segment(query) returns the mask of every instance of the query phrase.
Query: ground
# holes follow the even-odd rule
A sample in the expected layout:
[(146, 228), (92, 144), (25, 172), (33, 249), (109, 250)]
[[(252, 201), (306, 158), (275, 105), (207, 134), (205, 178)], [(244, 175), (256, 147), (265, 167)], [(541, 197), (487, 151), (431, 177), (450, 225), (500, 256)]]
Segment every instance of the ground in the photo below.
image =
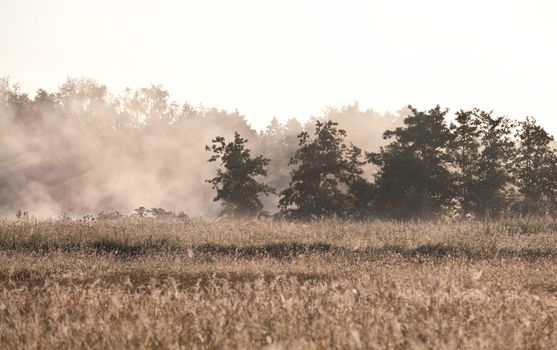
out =
[(547, 219), (482, 222), (471, 221), (405, 222), (373, 221), (362, 223), (330, 221), (307, 223), (244, 221), (186, 221), (164, 222), (145, 219), (96, 222), (63, 220), (45, 221), (0, 221), (0, 343), (2, 348), (172, 348), (241, 348), (298, 349), (324, 348), (461, 349), (557, 348), (557, 223)]

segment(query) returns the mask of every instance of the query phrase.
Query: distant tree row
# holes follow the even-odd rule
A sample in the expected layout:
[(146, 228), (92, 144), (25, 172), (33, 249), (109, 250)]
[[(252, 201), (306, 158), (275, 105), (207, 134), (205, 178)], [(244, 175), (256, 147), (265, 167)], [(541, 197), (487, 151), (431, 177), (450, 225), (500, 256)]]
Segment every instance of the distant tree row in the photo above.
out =
[[(183, 210), (193, 216), (215, 216), (219, 211), (233, 215), (255, 215), (266, 211), (290, 218), (326, 217), (361, 218), (380, 216), (403, 218), (454, 215), (495, 216), (520, 213), (555, 214), (555, 152), (551, 146), (551, 136), (532, 119), (519, 122), (478, 110), (461, 111), (450, 117), (441, 108), (420, 112), (406, 107), (396, 114), (380, 114), (372, 110), (361, 110), (357, 104), (327, 109), (322, 116), (311, 118), (305, 125), (293, 118), (283, 123), (274, 118), (263, 131), (254, 130), (240, 113), (178, 103), (170, 99), (168, 92), (159, 86), (127, 90), (115, 96), (106, 87), (90, 79), (69, 79), (55, 91), (39, 90), (31, 97), (5, 79), (0, 80), (0, 216), (11, 215), (19, 209), (40, 216), (54, 216), (61, 212), (80, 214), (95, 212), (129, 212), (141, 204), (149, 208), (163, 208), (176, 212)], [(215, 135), (222, 136), (209, 147), (215, 158), (208, 163), (205, 147)], [(217, 191), (217, 202), (213, 202), (214, 192), (204, 179), (209, 179)], [(226, 163), (223, 154), (235, 154)]]
[[(550, 146), (553, 139), (532, 117), (519, 122), (477, 109), (458, 111), (450, 123), (447, 118), (448, 110), (436, 107), (428, 111), (420, 111), (409, 105), (410, 114), (404, 119), (402, 126), (384, 132), (383, 137), (390, 142), (375, 152), (364, 152), (356, 146), (346, 144), (347, 131), (338, 128), (338, 122), (316, 120), (314, 133), (303, 131), (298, 134), (298, 147), (289, 162), (291, 167), (289, 183), (279, 194), (279, 216), (298, 219), (334, 217), (359, 219), (374, 216), (402, 219), (413, 218), (430, 218), (445, 215), (455, 216), (496, 217), (504, 215), (557, 215), (557, 151)], [(265, 183), (266, 168), (272, 160), (262, 156), (252, 157), (246, 140), (236, 133), (234, 140), (227, 143), (223, 137), (217, 137), (207, 150), (213, 152), (209, 162), (220, 160), (222, 168), (218, 169), (216, 177), (208, 180), (218, 192), (214, 200), (224, 202), (222, 215), (256, 215), (264, 208), (259, 196), (275, 193), (275, 189)], [(373, 166), (373, 178), (366, 178), (364, 166)]]
[[(120, 94), (114, 94), (105, 86), (91, 79), (69, 79), (55, 91), (40, 89), (33, 95), (29, 95), (5, 78), (0, 79), (0, 216), (12, 216), (17, 209), (27, 210), (31, 215), (55, 216), (62, 212), (80, 215), (93, 212), (129, 212), (140, 205), (177, 211), (184, 210), (190, 215), (214, 217), (220, 211), (220, 205), (212, 201), (213, 191), (203, 181), (214, 174), (215, 163), (206, 163), (205, 146), (216, 134), (231, 139), (235, 131), (250, 140), (249, 147), (254, 154), (260, 154), (274, 160), (264, 168), (267, 172), (266, 185), (276, 188), (285, 188), (290, 180), (288, 163), (298, 147), (297, 135), (303, 131), (310, 132), (317, 120), (334, 120), (340, 122), (354, 143), (371, 150), (376, 150), (385, 142), (381, 137), (382, 131), (399, 125), (402, 119), (398, 114), (381, 114), (371, 110), (361, 110), (357, 104), (326, 109), (321, 116), (313, 117), (305, 124), (292, 117), (283, 123), (274, 118), (264, 130), (255, 130), (239, 112), (175, 102), (170, 97), (168, 91), (157, 85), (135, 89), (127, 89)], [(278, 203), (278, 196), (261, 197), (265, 210), (274, 211)]]

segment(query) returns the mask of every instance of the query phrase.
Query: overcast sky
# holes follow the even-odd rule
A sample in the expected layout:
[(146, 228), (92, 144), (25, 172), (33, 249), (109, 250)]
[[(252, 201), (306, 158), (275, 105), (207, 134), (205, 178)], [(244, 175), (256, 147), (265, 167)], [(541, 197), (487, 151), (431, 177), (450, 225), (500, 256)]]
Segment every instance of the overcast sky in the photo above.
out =
[(401, 0), (369, 1), (238, 0), (156, 1), (0, 0), (0, 76), (8, 75), (29, 94), (42, 87), (53, 91), (69, 77), (92, 77), (118, 94), (126, 87), (145, 87), (152, 83), (163, 85), (176, 101), (241, 111), (256, 128), (261, 128), (275, 115), (282, 121), (292, 116), (303, 120), (322, 113), (326, 106), (339, 106), (357, 101), (365, 108), (395, 111), (410, 103), (419, 108), (428, 108), (440, 104), (454, 110), (476, 106), (518, 118), (532, 114), (556, 135), (557, 128), (557, 2), (550, 0), (499, 1)]

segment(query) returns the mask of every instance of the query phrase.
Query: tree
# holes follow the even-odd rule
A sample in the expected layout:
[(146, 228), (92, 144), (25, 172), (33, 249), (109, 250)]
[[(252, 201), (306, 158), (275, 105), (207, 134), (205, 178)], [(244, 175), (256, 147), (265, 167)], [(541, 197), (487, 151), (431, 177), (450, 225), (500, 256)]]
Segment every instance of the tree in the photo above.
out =
[(473, 181), (473, 186), (470, 190), (470, 196), (473, 212), (480, 217), (493, 217), (500, 216), (508, 207), (511, 199), (511, 195), (509, 186), (511, 181), (511, 167), (515, 154), (515, 143), (512, 136), (512, 131), (514, 127), (514, 123), (506, 117), (493, 117), (491, 112), (480, 111), (476, 110), (475, 112), (480, 121), (480, 152), (477, 159), (475, 169), (475, 177)]
[(475, 204), (472, 195), (475, 184), (475, 176), (478, 166), (477, 162), (479, 155), (479, 145), (480, 128), (481, 122), (477, 115), (476, 111), (467, 111), (461, 110), (456, 113), (455, 123), (452, 123), (450, 127), (453, 137), (451, 141), (451, 150), (453, 154), (453, 160), (456, 172), (454, 178), (455, 195), (463, 212), (467, 214), (471, 212)]
[(214, 153), (207, 161), (212, 162), (219, 160), (224, 169), (218, 169), (215, 177), (206, 181), (212, 184), (212, 188), (217, 190), (217, 195), (213, 201), (223, 200), (223, 209), (220, 215), (243, 216), (256, 216), (263, 206), (259, 198), (259, 194), (267, 195), (276, 191), (273, 188), (255, 179), (256, 176), (266, 176), (267, 172), (264, 168), (269, 164), (270, 159), (259, 156), (252, 158), (249, 150), (245, 147), (247, 140), (240, 137), (239, 133), (235, 133), (234, 141), (227, 144), (224, 137), (219, 136), (214, 139), (211, 146), (206, 146), (206, 150)]
[(397, 218), (430, 217), (438, 214), (450, 205), (453, 192), (451, 175), (448, 169), (451, 159), (449, 152), (449, 144), (453, 138), (444, 120), (447, 110), (441, 110), (440, 106), (425, 112), (419, 111), (409, 105), (410, 113), (404, 120), (404, 126), (384, 132), (384, 139), (395, 138), (389, 145), (382, 147), (378, 153), (367, 153), (368, 161), (378, 167), (373, 194), (375, 210), (380, 214)]
[(175, 122), (179, 119), (178, 104), (169, 100), (169, 92), (158, 85), (152, 85), (148, 88), (142, 88), (135, 91), (127, 90), (128, 96), (124, 99), (123, 103), (137, 125), (146, 124), (152, 127), (162, 127)]
[(557, 156), (556, 151), (549, 145), (554, 138), (546, 132), (543, 127), (537, 124), (535, 119), (529, 117), (524, 121), (519, 123), (520, 127), (517, 135), (520, 141), (517, 152), (514, 171), (516, 180), (516, 184), (522, 197), (519, 205), (520, 209), (523, 214), (544, 214), (557, 212)]
[(514, 153), (514, 142), (512, 138), (513, 123), (507, 117), (493, 117), (491, 112), (487, 112), (476, 109), (469, 111), (459, 111), (456, 115), (455, 123), (450, 126), (453, 137), (451, 144), (451, 149), (453, 154), (455, 198), (457, 200), (463, 214), (473, 214), (480, 217), (500, 215), (508, 206), (509, 198), (508, 187), (510, 179), (509, 174), (509, 166), (512, 161)]
[(110, 99), (107, 86), (98, 84), (95, 80), (84, 78), (79, 79), (68, 79), (59, 89), (56, 95), (56, 99), (59, 103), (61, 107), (60, 111), (68, 120), (77, 123), (78, 126), (85, 129), (96, 129), (99, 134), (112, 126), (112, 119), (116, 113), (116, 103)]
[(291, 180), (288, 188), (281, 192), (279, 204), (282, 214), (287, 217), (301, 219), (332, 217), (346, 218), (355, 216), (365, 210), (362, 206), (362, 200), (358, 201), (359, 195), (364, 195), (369, 185), (361, 175), (364, 171), (360, 168), (363, 163), (359, 161), (361, 150), (354, 146), (347, 147), (344, 142), (346, 131), (337, 128), (338, 123), (330, 121), (324, 122), (317, 120), (313, 139), (305, 130), (298, 135), (299, 143), (299, 148), (291, 159), (289, 164), (298, 166), (291, 173)]
[(277, 118), (273, 118), (267, 127), (264, 132), (260, 133), (259, 138), (260, 149), (264, 150), (264, 154), (271, 155), (273, 160), (268, 169), (269, 175), (268, 183), (273, 187), (278, 188), (285, 187), (288, 183), (289, 179), (288, 172), (288, 164), (289, 160), (294, 153), (289, 149), (286, 138), (286, 130), (284, 126), (278, 122)]

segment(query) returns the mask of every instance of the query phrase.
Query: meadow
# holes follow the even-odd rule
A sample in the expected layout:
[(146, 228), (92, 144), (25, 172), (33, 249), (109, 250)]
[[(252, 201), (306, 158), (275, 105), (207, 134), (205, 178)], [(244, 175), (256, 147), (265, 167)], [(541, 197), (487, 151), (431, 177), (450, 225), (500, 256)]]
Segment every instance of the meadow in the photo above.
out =
[(549, 219), (514, 219), (484, 222), (472, 221), (399, 222), (376, 220), (365, 222), (318, 221), (310, 222), (227, 220), (208, 222), (200, 220), (160, 221), (149, 219), (104, 220), (27, 220), (0, 220), (0, 347), (8, 349), (133, 348), (162, 349), (212, 349), (235, 348), (297, 349), (350, 348), (397, 349), (557, 349), (557, 221)]

